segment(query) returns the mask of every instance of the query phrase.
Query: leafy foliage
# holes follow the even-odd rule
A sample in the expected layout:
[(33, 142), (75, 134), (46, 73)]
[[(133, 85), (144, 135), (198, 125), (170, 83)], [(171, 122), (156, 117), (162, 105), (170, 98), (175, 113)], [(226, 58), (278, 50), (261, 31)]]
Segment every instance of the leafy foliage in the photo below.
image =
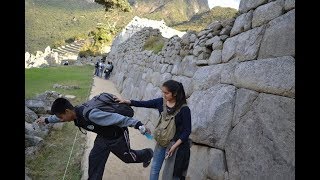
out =
[(130, 5), (127, 1), (128, 0), (95, 0), (96, 3), (104, 5), (106, 9), (106, 11), (114, 9), (120, 9), (122, 11), (126, 12), (130, 12), (132, 9)]
[(150, 36), (146, 41), (143, 47), (144, 50), (150, 50), (157, 54), (158, 53), (161, 51), (164, 45), (165, 41), (162, 36)]
[(93, 38), (93, 42), (87, 41), (84, 46), (80, 49), (80, 53), (78, 54), (82, 57), (83, 56), (87, 57), (88, 55), (92, 56), (102, 55), (103, 52), (102, 51), (103, 46), (108, 45), (111, 43), (112, 39), (116, 32), (116, 29), (114, 25), (98, 23), (95, 30), (90, 32), (89, 35), (89, 36)]

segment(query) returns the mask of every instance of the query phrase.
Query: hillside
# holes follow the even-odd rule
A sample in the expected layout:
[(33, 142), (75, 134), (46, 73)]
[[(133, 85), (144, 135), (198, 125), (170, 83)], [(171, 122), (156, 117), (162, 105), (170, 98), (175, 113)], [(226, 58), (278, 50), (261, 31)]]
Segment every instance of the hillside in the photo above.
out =
[(236, 16), (237, 12), (237, 10), (232, 8), (228, 8), (222, 7), (217, 6), (208, 11), (194, 15), (190, 20), (175, 24), (172, 25), (172, 27), (180, 31), (185, 31), (190, 30), (199, 31), (203, 29), (209, 24), (214, 21), (220, 21), (231, 18)]
[(44, 50), (45, 47), (49, 45), (51, 46), (55, 44), (59, 46), (63, 44), (65, 40), (80, 37), (85, 37), (90, 30), (99, 22), (105, 23), (103, 6), (93, 3), (89, 3), (84, 0), (70, 0), (66, 1), (56, 0), (45, 1), (35, 0), (25, 0), (25, 47), (26, 51), (33, 52), (37, 50)]
[(209, 10), (209, 6), (208, 5), (207, 0), (166, 0), (158, 1), (140, 0), (136, 0), (138, 1), (131, 2), (131, 3), (135, 10), (137, 14), (141, 14), (146, 18), (157, 20), (161, 20), (163, 19), (166, 23), (169, 26), (173, 24), (180, 23), (184, 21), (188, 21), (192, 16), (198, 13), (205, 12)]
[[(87, 0), (52, 0), (48, 1), (38, 0), (25, 0), (25, 50), (34, 54), (38, 50), (43, 51), (47, 46), (56, 47), (69, 43), (82, 38), (87, 38), (90, 33), (95, 30), (98, 23), (107, 24), (115, 27), (115, 35), (119, 32), (136, 16), (157, 20), (164, 20), (167, 25), (182, 31), (189, 30), (198, 30), (204, 27), (215, 19), (219, 20), (233, 16), (237, 10), (230, 8), (225, 11), (223, 9), (207, 11), (208, 7), (205, 0), (163, 0), (159, 1), (153, 0), (133, 0), (129, 1), (133, 7), (131, 12), (126, 12), (116, 9), (106, 12), (104, 6)], [(188, 22), (190, 18), (192, 22)]]

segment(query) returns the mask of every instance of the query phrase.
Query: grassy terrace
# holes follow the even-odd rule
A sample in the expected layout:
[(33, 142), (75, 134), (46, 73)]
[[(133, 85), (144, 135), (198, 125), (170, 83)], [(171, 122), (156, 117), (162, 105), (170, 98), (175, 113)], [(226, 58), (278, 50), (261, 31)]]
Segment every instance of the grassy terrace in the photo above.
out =
[[(85, 137), (73, 123), (72, 121), (68, 123), (65, 123), (62, 130), (53, 130), (45, 137), (43, 146), (35, 157), (25, 156), (25, 163), (29, 170), (29, 176), (33, 179), (45, 180), (50, 179), (62, 179), (64, 174), (65, 170), (76, 134), (77, 134), (73, 151), (71, 155), (70, 162), (65, 177), (66, 180), (78, 180), (81, 176), (81, 171), (80, 167), (85, 145)], [(31, 98), (38, 94), (42, 93), (47, 90), (52, 90), (64, 94), (71, 94), (76, 96), (76, 99), (71, 102), (75, 105), (85, 101), (89, 95), (91, 89), (93, 73), (93, 66), (87, 65), (85, 66), (64, 66), (44, 68), (33, 68), (25, 70), (25, 95), (26, 99)], [(80, 87), (80, 89), (69, 90), (53, 89), (53, 84), (56, 83), (63, 85), (76, 85)]]

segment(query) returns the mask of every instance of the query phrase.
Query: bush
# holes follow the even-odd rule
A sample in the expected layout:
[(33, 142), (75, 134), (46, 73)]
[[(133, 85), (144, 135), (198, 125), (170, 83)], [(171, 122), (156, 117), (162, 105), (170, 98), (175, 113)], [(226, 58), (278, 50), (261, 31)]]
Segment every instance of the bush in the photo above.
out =
[(161, 51), (163, 47), (165, 42), (164, 38), (160, 35), (161, 36), (150, 36), (146, 41), (143, 47), (144, 50), (150, 50), (157, 54)]
[(66, 41), (64, 40), (59, 40), (54, 42), (52, 47), (54, 48), (58, 48), (58, 47), (66, 45)]

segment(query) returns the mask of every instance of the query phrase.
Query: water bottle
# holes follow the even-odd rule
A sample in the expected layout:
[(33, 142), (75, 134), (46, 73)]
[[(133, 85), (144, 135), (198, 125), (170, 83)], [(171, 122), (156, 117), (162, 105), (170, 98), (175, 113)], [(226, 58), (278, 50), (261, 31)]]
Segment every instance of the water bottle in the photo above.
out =
[(147, 132), (145, 127), (143, 126), (139, 126), (139, 129), (141, 133), (147, 137), (147, 139), (148, 139), (152, 140), (153, 138), (153, 136), (148, 132)]
[(146, 132), (144, 134), (147, 138), (148, 139), (152, 140), (153, 138), (153, 137), (150, 133)]

